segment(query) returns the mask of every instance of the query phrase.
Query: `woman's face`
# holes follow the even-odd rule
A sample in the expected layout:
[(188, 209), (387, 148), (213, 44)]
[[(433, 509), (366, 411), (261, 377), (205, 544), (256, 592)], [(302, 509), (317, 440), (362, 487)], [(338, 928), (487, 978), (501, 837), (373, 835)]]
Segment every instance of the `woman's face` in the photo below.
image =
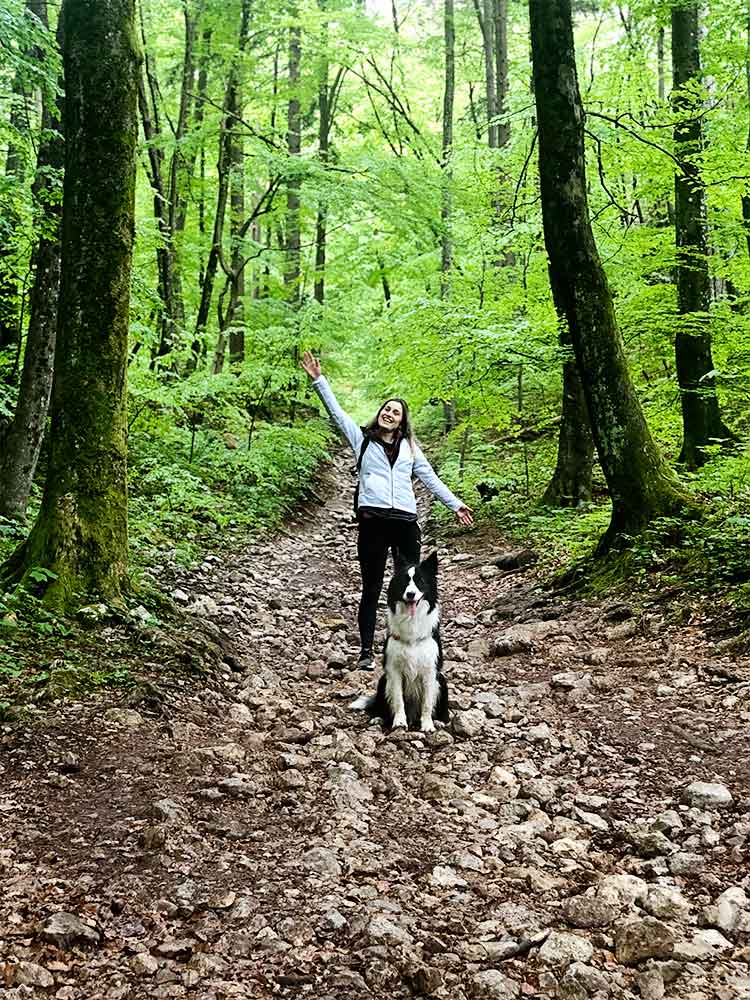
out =
[(383, 406), (380, 411), (378, 418), (378, 427), (385, 431), (395, 431), (400, 427), (403, 416), (403, 409), (400, 403), (395, 400), (389, 400)]

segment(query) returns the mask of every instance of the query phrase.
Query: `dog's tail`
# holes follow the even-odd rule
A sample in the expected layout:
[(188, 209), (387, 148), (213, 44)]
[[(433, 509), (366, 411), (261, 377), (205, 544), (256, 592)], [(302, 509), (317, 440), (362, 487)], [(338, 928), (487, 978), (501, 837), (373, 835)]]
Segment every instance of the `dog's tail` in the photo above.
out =
[(357, 699), (350, 703), (349, 708), (368, 712), (372, 707), (375, 700), (374, 696), (365, 694), (357, 698)]

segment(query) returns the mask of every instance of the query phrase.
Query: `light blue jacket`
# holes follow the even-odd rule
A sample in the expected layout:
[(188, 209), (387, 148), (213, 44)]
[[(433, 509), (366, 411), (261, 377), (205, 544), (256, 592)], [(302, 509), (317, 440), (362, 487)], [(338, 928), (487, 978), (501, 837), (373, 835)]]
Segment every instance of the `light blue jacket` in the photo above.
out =
[[(358, 506), (399, 510), (416, 514), (417, 508), (412, 483), (413, 476), (419, 478), (435, 496), (454, 512), (464, 505), (445, 485), (436, 474), (416, 443), (413, 449), (405, 438), (401, 443), (396, 461), (392, 467), (384, 449), (376, 444), (368, 446), (362, 460), (359, 479)], [(311, 383), (327, 410), (348, 441), (358, 460), (364, 436), (362, 430), (340, 406), (325, 377), (321, 375)]]

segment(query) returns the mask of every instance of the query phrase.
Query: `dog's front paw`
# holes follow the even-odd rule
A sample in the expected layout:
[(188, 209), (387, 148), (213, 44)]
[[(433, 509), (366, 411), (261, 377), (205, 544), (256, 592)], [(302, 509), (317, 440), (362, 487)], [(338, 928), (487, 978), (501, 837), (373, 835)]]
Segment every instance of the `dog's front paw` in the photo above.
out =
[(435, 726), (433, 721), (430, 717), (426, 719), (422, 719), (420, 727), (423, 733), (430, 733), (435, 732)]
[(406, 729), (408, 725), (407, 720), (405, 714), (401, 714), (394, 716), (392, 727), (393, 729), (397, 729), (402, 728)]

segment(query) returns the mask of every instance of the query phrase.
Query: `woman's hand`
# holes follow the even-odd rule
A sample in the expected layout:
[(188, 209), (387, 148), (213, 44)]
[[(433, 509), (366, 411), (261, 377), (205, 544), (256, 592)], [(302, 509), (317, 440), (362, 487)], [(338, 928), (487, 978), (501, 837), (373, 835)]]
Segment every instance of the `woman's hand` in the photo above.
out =
[(301, 365), (311, 379), (316, 379), (320, 377), (322, 373), (320, 361), (318, 361), (310, 351), (305, 351), (301, 361)]
[(466, 526), (470, 526), (474, 524), (474, 521), (471, 508), (463, 504), (455, 513), (456, 519), (462, 524)]

